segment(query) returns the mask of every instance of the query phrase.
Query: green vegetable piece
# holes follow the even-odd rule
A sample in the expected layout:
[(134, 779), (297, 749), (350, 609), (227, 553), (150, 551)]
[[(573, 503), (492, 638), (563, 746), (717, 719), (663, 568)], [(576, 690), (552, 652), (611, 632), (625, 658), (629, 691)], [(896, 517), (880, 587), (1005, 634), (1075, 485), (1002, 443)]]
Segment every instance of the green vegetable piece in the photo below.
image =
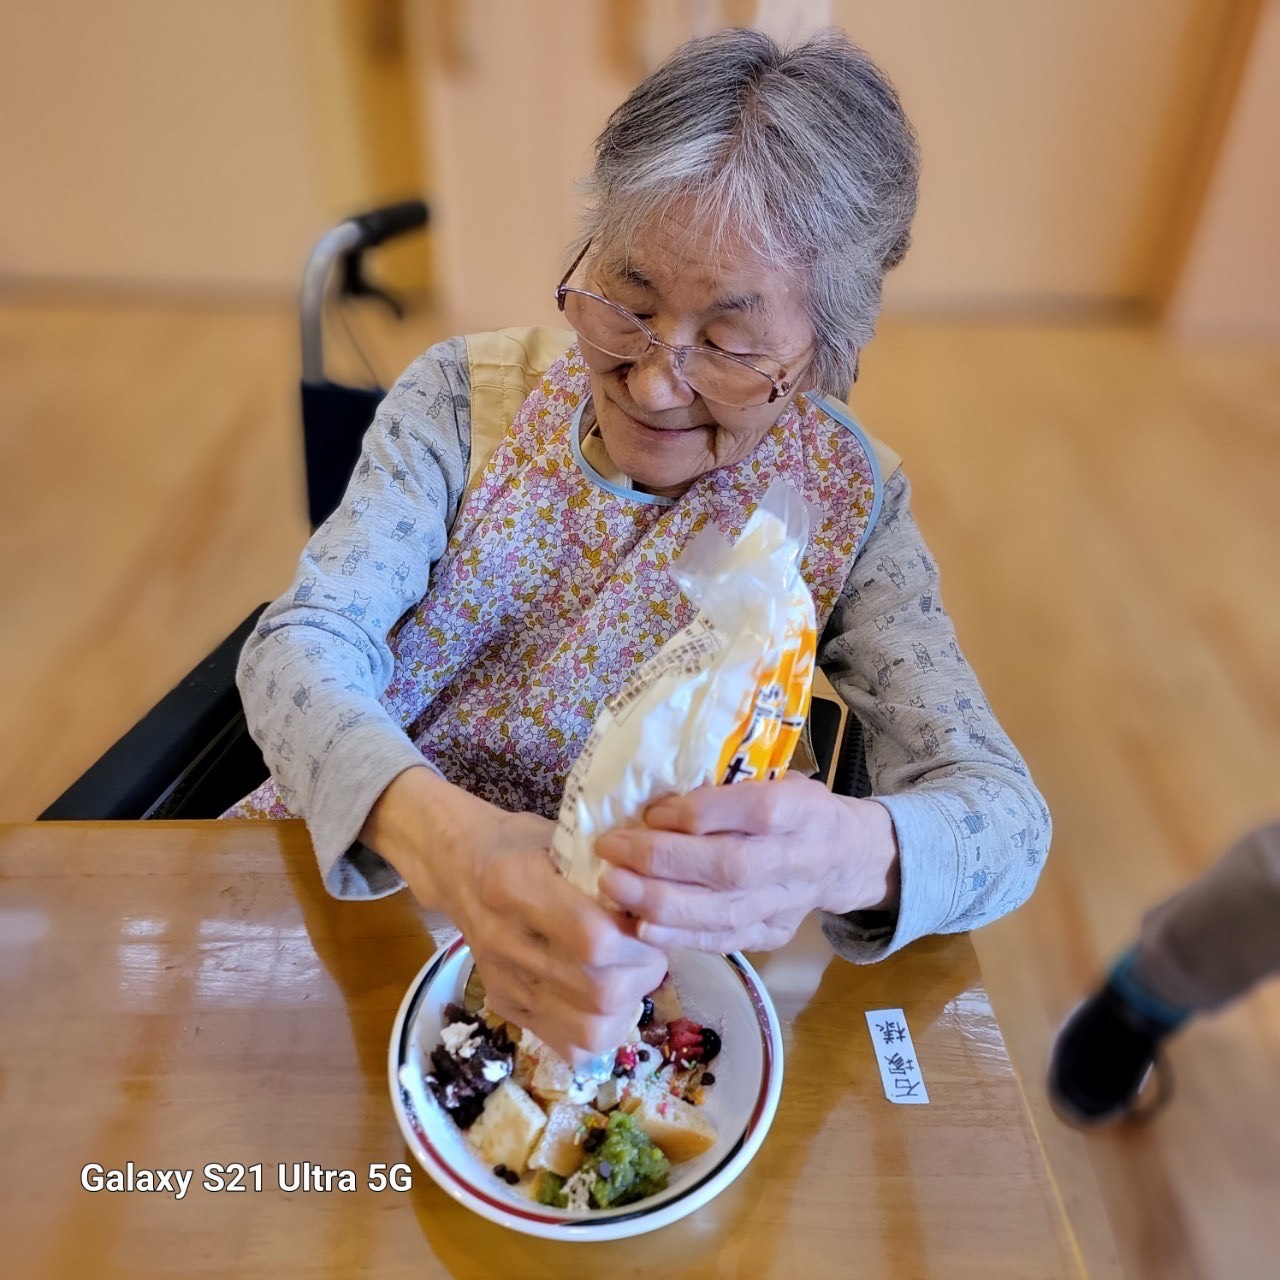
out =
[(533, 1189), (537, 1202), (553, 1207), (567, 1208), (567, 1198), (563, 1190), (565, 1178), (545, 1169), (539, 1172)]
[[(579, 1172), (596, 1174), (588, 1197), (593, 1208), (603, 1209), (628, 1204), (651, 1195), (668, 1186), (669, 1160), (627, 1113), (615, 1111), (609, 1114), (604, 1140), (600, 1147), (585, 1156)], [(558, 1208), (569, 1207), (565, 1190), (566, 1179), (548, 1170), (541, 1170), (534, 1182), (533, 1194), (538, 1203)]]
[(669, 1160), (627, 1113), (615, 1111), (609, 1115), (604, 1143), (584, 1159), (582, 1168), (593, 1170), (598, 1176), (590, 1191), (590, 1201), (594, 1207), (603, 1209), (628, 1204), (653, 1194), (668, 1186)]

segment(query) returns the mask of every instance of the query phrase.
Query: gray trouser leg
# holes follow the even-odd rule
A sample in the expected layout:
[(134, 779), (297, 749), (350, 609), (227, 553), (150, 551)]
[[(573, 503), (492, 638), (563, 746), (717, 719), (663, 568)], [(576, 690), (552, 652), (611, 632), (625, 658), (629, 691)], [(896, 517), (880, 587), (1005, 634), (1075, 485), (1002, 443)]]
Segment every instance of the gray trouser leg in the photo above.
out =
[(1130, 973), (1140, 984), (1170, 1004), (1199, 1012), (1215, 1009), (1239, 996), (1268, 974), (1280, 972), (1280, 822), (1259, 829), (1240, 840), (1205, 874), (1170, 899), (1150, 910), (1143, 919), (1138, 953)]

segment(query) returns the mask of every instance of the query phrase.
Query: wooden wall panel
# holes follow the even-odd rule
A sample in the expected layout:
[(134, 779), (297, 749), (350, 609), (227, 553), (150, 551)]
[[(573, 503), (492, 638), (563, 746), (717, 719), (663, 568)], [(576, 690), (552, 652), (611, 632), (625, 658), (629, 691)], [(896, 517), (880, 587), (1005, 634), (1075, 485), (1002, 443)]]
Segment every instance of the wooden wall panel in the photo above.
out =
[(446, 305), (460, 327), (548, 320), (547, 288), (575, 227), (572, 183), (590, 163), (590, 143), (606, 116), (646, 69), (638, 48), (654, 60), (696, 30), (753, 18), (778, 34), (830, 18), (868, 49), (897, 83), (921, 137), (924, 173), (915, 247), (886, 290), (889, 305), (920, 310), (1099, 308), (1153, 298), (1170, 254), (1180, 191), (1235, 0), (1147, 0), (1116, 6), (1105, 0), (1081, 0), (1071, 5), (1028, 5), (1019, 0), (913, 0), (891, 5), (864, 0), (764, 4), (551, 0), (534, 7), (511, 0), (438, 0), (415, 21), (428, 128), (436, 164)]
[(1252, 40), (1239, 92), (1166, 318), (1173, 330), (1186, 338), (1229, 339), (1237, 338), (1280, 339), (1280, 0), (1267, 0)]
[(0, 12), (0, 171), (5, 175), (6, 197), (0, 204), (0, 279), (245, 291), (294, 291), (307, 244), (326, 224), (320, 148), (296, 0), (221, 0), (216, 4), (129, 0), (105, 5), (81, 0), (8, 0)]
[(923, 176), (914, 247), (902, 267), (890, 279), (886, 297), (891, 304), (918, 309), (1089, 307), (1150, 298), (1159, 281), (1184, 177), (1235, 0), (1075, 0), (1070, 4), (1028, 4), (1021, 0), (910, 0), (889, 6), (872, 0), (832, 0), (832, 18), (880, 62), (897, 86), (922, 142)]

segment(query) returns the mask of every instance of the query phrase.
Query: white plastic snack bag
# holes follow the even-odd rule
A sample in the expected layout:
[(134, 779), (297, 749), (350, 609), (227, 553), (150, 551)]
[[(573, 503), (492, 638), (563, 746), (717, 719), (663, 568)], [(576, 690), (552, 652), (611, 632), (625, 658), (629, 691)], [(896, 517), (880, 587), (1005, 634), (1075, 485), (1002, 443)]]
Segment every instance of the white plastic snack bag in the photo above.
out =
[(687, 792), (705, 784), (776, 778), (784, 775), (808, 713), (816, 647), (815, 605), (799, 571), (809, 529), (804, 501), (787, 483), (775, 480), (734, 544), (712, 529), (701, 532), (673, 565), (673, 577), (699, 612), (693, 623), (675, 635), (608, 700), (567, 780), (552, 847), (557, 866), (571, 882), (597, 898), (602, 864), (593, 850), (597, 836), (614, 828), (640, 825), (645, 807), (662, 795)]

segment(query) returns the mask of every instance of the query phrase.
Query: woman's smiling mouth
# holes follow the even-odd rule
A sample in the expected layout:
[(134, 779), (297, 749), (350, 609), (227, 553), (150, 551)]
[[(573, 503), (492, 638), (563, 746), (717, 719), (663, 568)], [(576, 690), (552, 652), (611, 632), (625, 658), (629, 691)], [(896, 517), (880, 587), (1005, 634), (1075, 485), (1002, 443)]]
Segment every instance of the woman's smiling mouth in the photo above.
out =
[(694, 424), (686, 426), (664, 426), (654, 425), (636, 417), (615, 402), (615, 407), (633, 428), (637, 429), (641, 432), (656, 435), (686, 434), (701, 429), (703, 424)]

